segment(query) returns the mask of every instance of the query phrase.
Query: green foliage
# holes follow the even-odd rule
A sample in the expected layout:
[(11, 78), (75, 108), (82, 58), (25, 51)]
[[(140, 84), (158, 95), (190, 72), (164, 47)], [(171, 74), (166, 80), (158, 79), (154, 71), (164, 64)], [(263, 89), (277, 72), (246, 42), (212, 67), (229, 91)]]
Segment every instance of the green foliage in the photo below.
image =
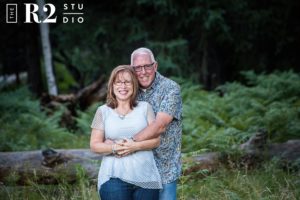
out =
[(182, 94), (184, 103), (183, 114), (184, 118), (183, 141), (183, 151), (186, 152), (194, 151), (205, 148), (215, 151), (229, 150), (235, 144), (239, 144), (243, 142), (261, 128), (267, 131), (272, 142), (283, 142), (289, 139), (295, 139), (300, 137), (300, 117), (299, 113), (300, 109), (299, 99), (300, 95), (300, 75), (289, 71), (290, 72), (275, 73), (268, 75), (257, 75), (252, 72), (243, 72), (249, 87), (236, 82), (226, 84), (217, 88), (215, 92), (207, 92), (190, 82), (182, 84)]
[(55, 148), (61, 148), (73, 146), (77, 144), (76, 137), (65, 129), (59, 126), (59, 122), (62, 112), (61, 110), (48, 117), (45, 112), (41, 111), (40, 106), (38, 101), (31, 98), (29, 91), (25, 88), (21, 88), (10, 92), (4, 92), (0, 93), (0, 110), (1, 114), (0, 121), (1, 126), (0, 133), (0, 151), (14, 151), (38, 149), (50, 147)]
[(71, 89), (72, 88), (78, 87), (78, 83), (74, 80), (74, 78), (66, 68), (63, 64), (59, 63), (55, 63), (56, 80), (58, 84), (59, 93), (68, 93)]
[[(300, 79), (299, 75), (291, 71), (278, 73), (258, 75), (251, 71), (243, 73), (246, 84), (236, 82), (228, 83), (211, 92), (205, 91), (199, 85), (181, 78), (174, 78), (182, 87), (184, 125), (183, 130), (183, 152), (189, 152), (183, 155), (189, 157), (206, 151), (230, 151), (232, 146), (243, 142), (259, 129), (265, 129), (269, 134), (269, 138), (273, 142), (281, 142), (293, 138), (299, 138), (300, 114), (300, 102), (299, 97)], [(59, 121), (63, 108), (49, 117), (41, 110), (38, 101), (33, 99), (26, 88), (21, 88), (13, 91), (0, 93), (0, 110), (1, 114), (0, 121), (4, 128), (0, 129), (1, 151), (8, 151), (25, 150), (49, 147), (57, 148), (87, 146), (90, 132), (90, 125), (97, 108), (103, 101), (93, 105), (85, 111), (79, 111), (76, 120), (78, 128), (77, 134), (68, 133), (65, 129), (59, 127)], [(250, 171), (231, 169), (220, 169), (213, 174), (208, 174), (208, 170), (201, 170), (180, 178), (177, 192), (179, 199), (287, 199), (296, 200), (299, 195), (299, 174), (290, 174), (277, 168), (275, 161), (265, 163), (261, 168)], [(0, 198), (9, 199), (99, 199), (95, 185), (91, 184), (82, 168), (77, 167), (77, 182), (71, 185), (66, 183), (63, 175), (57, 178), (61, 182), (56, 186), (50, 186), (38, 185), (32, 180), (29, 187), (15, 189), (12, 183), (18, 179), (13, 173), (9, 178), (12, 187), (0, 187)], [(189, 167), (184, 164), (183, 168)]]
[[(52, 30), (51, 35), (53, 36), (53, 40), (58, 44), (54, 50), (54, 58), (60, 61), (63, 65), (67, 65), (72, 66), (72, 70), (76, 72), (80, 77), (72, 77), (77, 79), (77, 84), (82, 87), (87, 85), (95, 79), (99, 77), (95, 76), (104, 73), (102, 68), (106, 69), (107, 68), (111, 69), (110, 64), (104, 65), (100, 64), (106, 62), (106, 60), (103, 60), (103, 56), (101, 50), (97, 46), (96, 41), (95, 41), (99, 34), (96, 26), (90, 25), (87, 21), (85, 24), (79, 24), (75, 23), (71, 25), (67, 24), (61, 24)], [(63, 73), (69, 74), (64, 71)], [(103, 70), (108, 72), (109, 70)]]
[[(128, 64), (131, 52), (136, 48), (146, 46), (153, 48), (161, 68), (168, 75), (178, 75), (187, 78), (193, 75), (199, 81), (203, 76), (212, 77), (217, 84), (227, 80), (232, 80), (238, 76), (239, 71), (253, 69), (258, 72), (266, 71), (271, 72), (275, 69), (297, 69), (299, 62), (298, 56), (299, 46), (299, 23), (298, 16), (299, 4), (298, 0), (291, 0), (287, 1), (275, 0), (270, 4), (265, 2), (246, 0), (229, 0), (225, 1), (211, 0), (171, 0), (136, 0), (121, 1), (112, 0), (110, 1), (84, 2), (84, 23), (60, 23), (61, 19), (50, 27), (50, 37), (54, 60), (63, 63), (74, 76), (80, 87), (84, 87), (100, 75), (106, 75), (110, 73), (111, 69), (120, 64)], [(25, 24), (8, 28), (0, 24), (2, 32), (0, 39), (0, 45), (4, 52), (0, 56), (0, 69), (2, 73), (8, 74), (18, 72), (27, 67), (21, 64), (27, 62), (25, 53), (24, 36), (36, 35), (35, 29), (28, 29)], [(59, 14), (64, 12), (62, 4), (57, 0), (52, 0)], [(74, 0), (74, 4), (83, 2)], [(31, 45), (33, 49), (37, 45)], [(40, 38), (36, 37), (36, 42)]]
[[(213, 174), (208, 174), (206, 170), (201, 170), (188, 175), (189, 176), (182, 176), (178, 182), (177, 193), (178, 200), (201, 199), (210, 200), (221, 199), (230, 200), (234, 199), (249, 200), (259, 199), (274, 200), (280, 199), (285, 200), (297, 200), (300, 194), (299, 187), (300, 187), (299, 178), (299, 174), (290, 174), (277, 168), (274, 162), (269, 162), (262, 166), (262, 168), (251, 171), (239, 170), (230, 170), (221, 168)], [(48, 199), (52, 199), (67, 200), (71, 199), (76, 200), (98, 200), (99, 198), (96, 188), (96, 185), (92, 184), (85, 176), (85, 172), (78, 166), (77, 173), (77, 182), (72, 184), (61, 182), (57, 185), (39, 185), (33, 181), (29, 182), (29, 186), (4, 186), (0, 187), (0, 199), (17, 200), (29, 199), (33, 200)]]
[(79, 132), (81, 134), (89, 135), (91, 131), (90, 125), (91, 125), (93, 119), (95, 114), (98, 107), (104, 103), (100, 102), (92, 105), (87, 109), (84, 111), (77, 110), (78, 115), (75, 119), (77, 123), (78, 130), (76, 131)]
[[(187, 176), (181, 176), (177, 192), (179, 199), (183, 200), (194, 199), (198, 199), (213, 200), (218, 199), (231, 200), (235, 199), (239, 200), (256, 199), (268, 199), (266, 200), (277, 199), (294, 200), (298, 199), (300, 192), (298, 188), (300, 187), (299, 178), (299, 174), (289, 174), (282, 170), (277, 168), (275, 163), (270, 162), (265, 164), (262, 168), (251, 171), (220, 169), (216, 173), (208, 175), (203, 171), (195, 172)], [(201, 179), (194, 177), (198, 177), (201, 176)]]
[(175, 39), (175, 40), (163, 42), (158, 42), (153, 41), (153, 42), (149, 41), (147, 46), (154, 52), (159, 52), (155, 55), (159, 65), (159, 72), (167, 76), (171, 75), (179, 77), (187, 77), (189, 73), (190, 74), (192, 73), (190, 68), (186, 67), (182, 67), (187, 65), (188, 61), (188, 50), (187, 41), (184, 39)]
[[(267, 131), (272, 142), (282, 142), (294, 138), (299, 138), (300, 122), (299, 116), (300, 96), (298, 88), (300, 88), (299, 75), (290, 71), (291, 72), (275, 73), (268, 75), (257, 75), (252, 72), (243, 72), (247, 85), (243, 85), (237, 82), (229, 83), (219, 87), (213, 92), (208, 92), (204, 90), (197, 84), (179, 78), (175, 79), (182, 85), (183, 109), (183, 141), (182, 139), (183, 152), (192, 152), (201, 149), (207, 149), (207, 151), (220, 151), (229, 150), (232, 146), (243, 142), (261, 128)], [(38, 101), (32, 99), (25, 87), (11, 92), (1, 92), (0, 109), (2, 113), (0, 120), (2, 127), (0, 137), (2, 142), (1, 147), (1, 151), (24, 150), (35, 149), (48, 147), (57, 148), (69, 147), (74, 146), (87, 147), (90, 133), (90, 125), (97, 108), (103, 101), (93, 105), (85, 111), (77, 110), (78, 115), (76, 118), (77, 126), (76, 135), (70, 133), (59, 125), (60, 118), (63, 112), (64, 107), (50, 116), (41, 111)], [(72, 142), (65, 143), (67, 140)]]
[(59, 183), (56, 185), (43, 185), (36, 183), (33, 176), (28, 182), (28, 186), (0, 186), (0, 199), (15, 200), (21, 200), (25, 199), (36, 200), (45, 199), (71, 200), (69, 199), (76, 200), (98, 200), (99, 198), (95, 185), (91, 184), (90, 180), (88, 180), (84, 171), (81, 166), (76, 167), (76, 172), (77, 181), (72, 184), (67, 183), (62, 177), (58, 177)]

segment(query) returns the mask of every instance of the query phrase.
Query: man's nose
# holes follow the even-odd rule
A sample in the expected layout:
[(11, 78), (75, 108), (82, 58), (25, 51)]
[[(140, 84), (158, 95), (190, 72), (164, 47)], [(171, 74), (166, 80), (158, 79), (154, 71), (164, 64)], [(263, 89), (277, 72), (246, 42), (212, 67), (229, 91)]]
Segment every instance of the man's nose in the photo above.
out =
[(141, 73), (144, 74), (145, 74), (146, 71), (144, 65), (141, 69)]

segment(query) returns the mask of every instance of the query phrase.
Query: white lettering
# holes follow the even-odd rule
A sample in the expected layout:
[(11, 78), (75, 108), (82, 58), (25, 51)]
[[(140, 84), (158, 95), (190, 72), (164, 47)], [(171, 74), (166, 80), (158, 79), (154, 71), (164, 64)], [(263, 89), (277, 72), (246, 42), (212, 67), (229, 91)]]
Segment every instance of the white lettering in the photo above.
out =
[(52, 4), (45, 4), (43, 8), (43, 9), (46, 13), (48, 10), (49, 9), (45, 6), (49, 6), (50, 10), (49, 16), (42, 22), (44, 23), (56, 23), (56, 18), (58, 17), (56, 17), (52, 19), (50, 17), (54, 14), (56, 9), (54, 5)]
[(67, 23), (68, 22), (68, 18), (67, 17), (63, 17), (63, 23)]
[[(37, 23), (41, 23), (41, 22), (38, 18), (38, 14), (35, 12), (37, 12), (39, 8), (38, 5), (30, 3), (25, 3), (25, 13), (26, 11), (25, 19), (25, 23), (32, 23), (31, 19), (31, 15), (33, 16), (33, 20)], [(33, 6), (33, 10), (31, 12), (31, 6)]]
[(69, 23), (67, 22), (74, 23), (77, 21), (79, 23), (83, 23), (84, 22), (84, 18), (82, 17), (76, 17), (78, 18), (74, 17), (65, 17), (64, 15), (63, 19), (63, 23)]
[(77, 21), (80, 23), (83, 23), (84, 22), (84, 18), (83, 17), (79, 17)]

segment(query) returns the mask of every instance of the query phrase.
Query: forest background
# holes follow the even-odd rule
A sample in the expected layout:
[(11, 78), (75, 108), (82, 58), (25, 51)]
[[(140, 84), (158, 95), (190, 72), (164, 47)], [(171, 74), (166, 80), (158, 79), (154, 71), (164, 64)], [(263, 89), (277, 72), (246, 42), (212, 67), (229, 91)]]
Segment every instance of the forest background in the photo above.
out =
[[(300, 79), (299, 75), (300, 29), (299, 14), (300, 2), (296, 0), (285, 1), (281, 0), (260, 1), (246, 0), (188, 0), (184, 1), (174, 0), (83, 1), (66, 1), (53, 0), (45, 2), (55, 4), (58, 23), (49, 24), (49, 39), (51, 46), (53, 69), (58, 95), (76, 93), (102, 77), (106, 81), (113, 68), (120, 64), (130, 64), (130, 53), (136, 48), (144, 46), (153, 50), (159, 64), (159, 70), (162, 74), (175, 80), (181, 85), (184, 104), (184, 122), (182, 151), (186, 157), (212, 151), (226, 152), (232, 151), (233, 146), (241, 144), (259, 130), (266, 130), (269, 142), (285, 142), (290, 139), (300, 139)], [(7, 0), (0, 3), (1, 14), (0, 19), (0, 71), (1, 75), (0, 90), (0, 125), (0, 151), (23, 151), (50, 148), (89, 148), (89, 126), (97, 106), (103, 104), (105, 99), (86, 105), (76, 104), (72, 116), (71, 124), (62, 123), (63, 116), (69, 108), (67, 104), (62, 104), (50, 111), (41, 104), (43, 95), (48, 92), (48, 72), (45, 68), (42, 40), (38, 23), (25, 23), (25, 3), (36, 2)], [(190, 175), (182, 177), (179, 184), (178, 195), (180, 199), (296, 199), (300, 196), (299, 172), (285, 171), (278, 167), (274, 159), (251, 171), (241, 168), (225, 168), (208, 176), (205, 171), (196, 172)], [(75, 187), (63, 182), (56, 186), (48, 186), (38, 185), (32, 182), (30, 188), (21, 188), (1, 185), (1, 196), (10, 199), (17, 199), (19, 194), (23, 199), (51, 199), (55, 190), (57, 199), (96, 199), (96, 187), (79, 174), (78, 182)], [(83, 11), (84, 23), (73, 22), (62, 23), (65, 2), (67, 5), (75, 4), (75, 11)], [(5, 23), (6, 3), (18, 3), (18, 23), (13, 24)], [(83, 4), (83, 10), (78, 10), (78, 4)], [(11, 76), (15, 81), (10, 82)]]

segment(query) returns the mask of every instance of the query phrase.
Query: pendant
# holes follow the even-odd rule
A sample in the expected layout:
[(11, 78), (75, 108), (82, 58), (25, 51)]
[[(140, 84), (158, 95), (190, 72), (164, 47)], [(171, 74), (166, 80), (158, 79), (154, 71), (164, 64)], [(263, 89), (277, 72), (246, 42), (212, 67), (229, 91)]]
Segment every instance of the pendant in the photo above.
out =
[(121, 114), (118, 115), (121, 120), (123, 120), (125, 117), (125, 115), (119, 115)]

